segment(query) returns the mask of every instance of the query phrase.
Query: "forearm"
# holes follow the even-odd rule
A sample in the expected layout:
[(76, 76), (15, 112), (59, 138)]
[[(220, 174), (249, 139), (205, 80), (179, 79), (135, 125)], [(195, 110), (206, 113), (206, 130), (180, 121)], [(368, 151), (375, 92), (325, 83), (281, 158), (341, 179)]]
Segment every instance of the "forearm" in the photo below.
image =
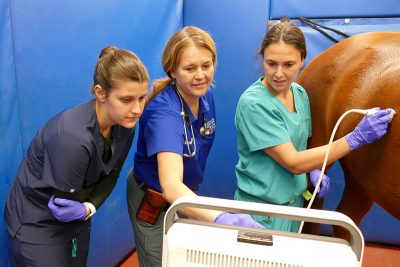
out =
[[(172, 203), (179, 198), (183, 196), (190, 195), (196, 195), (195, 193), (182, 183), (177, 183), (174, 185), (165, 185), (166, 189), (163, 190), (164, 198), (170, 203)], [(217, 211), (193, 208), (185, 208), (179, 211), (189, 218), (206, 221), (212, 221), (222, 212)]]
[(101, 206), (111, 193), (115, 186), (119, 175), (119, 171), (118, 173), (113, 173), (101, 179), (101, 181), (94, 186), (90, 194), (86, 200), (86, 202), (89, 202), (93, 204), (96, 208), (97, 209)]
[(54, 190), (54, 197), (57, 198), (72, 200), (77, 201), (85, 205), (86, 213), (86, 218), (90, 218), (88, 216), (92, 216), (96, 211), (104, 202), (110, 194), (115, 186), (118, 177), (118, 173), (113, 173), (108, 176), (104, 177), (100, 182), (91, 187), (83, 189), (73, 193), (65, 192), (55, 189)]
[[(160, 183), (163, 193), (164, 197), (169, 203), (173, 203), (177, 198), (187, 195), (194, 195), (196, 194), (183, 183), (183, 161), (181, 156), (177, 154), (173, 153), (165, 152), (157, 153), (158, 168)], [(200, 209), (190, 208), (186, 208), (181, 210), (184, 215), (190, 218), (207, 221), (213, 221), (220, 212), (216, 211)]]
[[(295, 173), (299, 174), (311, 171), (318, 168), (321, 168), (323, 164), (327, 151), (329, 145), (325, 145), (298, 152), (299, 153), (295, 157), (297, 161), (295, 165)], [(351, 150), (347, 142), (344, 137), (332, 142), (329, 153), (328, 157), (327, 166), (351, 152)]]
[[(313, 170), (317, 168), (321, 168), (327, 151), (328, 145), (313, 148), (302, 151), (297, 151), (291, 142), (283, 144), (277, 146), (264, 149), (264, 152), (286, 169), (290, 172), (294, 174), (301, 174)], [(351, 150), (347, 142), (344, 137), (342, 137), (331, 144), (328, 160), (327, 164), (330, 164), (342, 157), (348, 154)]]

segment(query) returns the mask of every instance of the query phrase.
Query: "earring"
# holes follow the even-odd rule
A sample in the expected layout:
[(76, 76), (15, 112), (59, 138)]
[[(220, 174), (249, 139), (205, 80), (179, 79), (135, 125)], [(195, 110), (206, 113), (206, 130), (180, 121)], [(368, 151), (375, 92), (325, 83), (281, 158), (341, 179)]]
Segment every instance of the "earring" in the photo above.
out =
[(173, 77), (171, 78), (172, 80), (172, 84), (175, 85), (175, 80), (177, 80)]

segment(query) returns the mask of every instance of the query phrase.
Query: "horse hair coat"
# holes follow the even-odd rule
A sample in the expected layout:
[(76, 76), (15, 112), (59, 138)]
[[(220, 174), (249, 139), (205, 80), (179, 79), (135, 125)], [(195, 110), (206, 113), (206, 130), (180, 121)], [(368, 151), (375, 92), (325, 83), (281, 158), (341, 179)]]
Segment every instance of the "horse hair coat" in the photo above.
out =
[[(372, 144), (365, 145), (344, 157), (340, 161), (345, 177), (345, 189), (337, 210), (347, 215), (358, 225), (364, 216), (375, 202), (396, 218), (400, 218), (400, 145), (400, 32), (372, 32), (355, 35), (342, 41), (329, 48), (311, 61), (302, 72), (297, 81), (307, 90), (310, 100), (313, 130), (311, 139), (309, 143), (310, 148), (327, 144), (335, 124), (341, 115), (350, 108), (367, 109), (375, 107), (392, 108), (398, 113), (389, 126), (388, 133), (383, 138)], [(351, 113), (342, 122), (336, 134), (335, 139), (342, 137), (353, 130), (363, 115)], [(334, 236), (340, 236), (347, 235), (340, 230), (334, 227)]]

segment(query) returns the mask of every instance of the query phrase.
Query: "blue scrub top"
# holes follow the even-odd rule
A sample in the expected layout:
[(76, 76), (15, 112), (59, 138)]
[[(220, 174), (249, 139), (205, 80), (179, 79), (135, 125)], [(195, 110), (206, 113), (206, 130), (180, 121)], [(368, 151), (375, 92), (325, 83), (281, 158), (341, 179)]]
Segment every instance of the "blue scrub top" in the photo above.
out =
[[(188, 152), (184, 130), (184, 125), (181, 113), (182, 107), (178, 96), (175, 87), (170, 84), (152, 100), (146, 108), (140, 119), (137, 149), (134, 159), (134, 171), (137, 177), (148, 186), (161, 192), (160, 182), (159, 181), (157, 160), (156, 156), (158, 152), (172, 152), (181, 155)], [(194, 138), (196, 143), (196, 151), (195, 156), (191, 158), (183, 157), (184, 170), (183, 177), (183, 183), (196, 193), (201, 182), (202, 182), (207, 158), (214, 140), (216, 127), (215, 108), (213, 96), (210, 88), (205, 95), (200, 98), (199, 113), (198, 119), (195, 118), (187, 104), (182, 100), (186, 110), (189, 114), (190, 118), (186, 117), (186, 124), (187, 140), (192, 151), (194, 150), (194, 144), (190, 124), (190, 119), (193, 127)], [(200, 135), (200, 128), (206, 124), (211, 134), (205, 136)]]
[[(102, 159), (104, 144), (100, 131), (95, 110), (95, 100), (88, 102), (65, 111), (56, 116), (37, 132), (22, 162), (6, 203), (5, 216), (8, 231), (11, 237), (17, 236), (22, 241), (34, 244), (59, 244), (71, 239), (85, 227), (90, 227), (90, 221), (77, 221), (66, 223), (58, 222), (47, 207), (50, 198), (56, 190), (71, 193), (85, 190), (89, 192), (108, 176), (116, 172), (116, 180), (120, 170), (118, 166), (124, 161), (129, 151), (135, 130), (115, 125), (113, 129), (112, 157), (105, 164)], [(97, 188), (95, 193), (87, 196), (91, 198), (100, 194), (104, 194), (104, 198), (108, 196), (115, 184), (110, 183), (107, 188)]]

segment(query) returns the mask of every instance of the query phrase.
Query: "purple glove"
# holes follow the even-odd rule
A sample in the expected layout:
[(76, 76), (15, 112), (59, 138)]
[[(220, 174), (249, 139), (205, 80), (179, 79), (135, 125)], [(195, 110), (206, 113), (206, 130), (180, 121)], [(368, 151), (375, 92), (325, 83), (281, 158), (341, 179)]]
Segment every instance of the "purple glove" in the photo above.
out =
[(54, 196), (52, 196), (49, 201), (48, 206), (51, 212), (58, 221), (63, 222), (68, 222), (76, 220), (83, 220), (86, 216), (86, 206), (83, 204), (77, 201), (60, 198), (54, 198)]
[(370, 115), (366, 115), (360, 122), (352, 132), (345, 136), (346, 140), (350, 146), (351, 150), (353, 150), (365, 144), (369, 144), (379, 139), (387, 133), (387, 128), (392, 119), (391, 117), (387, 116), (391, 111), (391, 109), (386, 109), (384, 110), (380, 110)]
[(223, 212), (217, 216), (214, 221), (214, 222), (222, 224), (234, 225), (239, 226), (243, 226), (260, 229), (264, 229), (264, 227), (253, 219), (250, 215), (246, 214), (233, 214), (225, 212)]
[[(323, 174), (318, 193), (317, 192), (318, 198), (322, 198), (326, 197), (330, 190), (330, 179), (327, 175)], [(321, 171), (320, 169), (317, 169), (310, 172), (310, 179), (315, 188), (317, 185)]]

